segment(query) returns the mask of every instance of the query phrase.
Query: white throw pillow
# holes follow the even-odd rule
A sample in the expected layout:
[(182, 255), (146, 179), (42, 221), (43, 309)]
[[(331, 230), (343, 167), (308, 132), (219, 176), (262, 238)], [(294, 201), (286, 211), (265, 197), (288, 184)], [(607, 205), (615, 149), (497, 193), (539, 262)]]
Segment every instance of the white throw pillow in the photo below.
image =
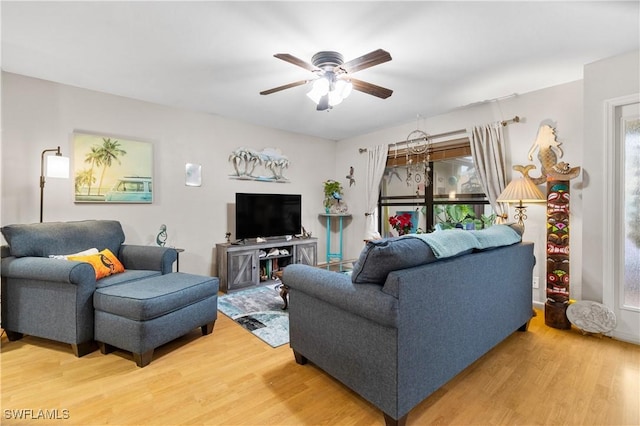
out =
[(97, 248), (91, 248), (77, 253), (65, 255), (49, 255), (49, 258), (56, 259), (66, 260), (70, 256), (82, 256), (89, 255), (98, 254), (99, 252)]

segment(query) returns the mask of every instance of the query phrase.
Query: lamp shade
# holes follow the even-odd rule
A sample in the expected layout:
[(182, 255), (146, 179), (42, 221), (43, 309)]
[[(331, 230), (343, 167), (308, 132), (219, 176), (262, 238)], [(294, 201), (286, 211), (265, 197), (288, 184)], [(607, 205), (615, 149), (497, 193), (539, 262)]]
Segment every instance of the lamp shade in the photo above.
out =
[(60, 155), (49, 155), (46, 162), (47, 166), (46, 171), (46, 176), (54, 178), (69, 178), (69, 157), (65, 157)]
[(536, 202), (542, 202), (546, 201), (546, 198), (533, 182), (530, 178), (523, 177), (512, 180), (502, 192), (497, 199), (498, 202), (514, 203), (517, 202), (525, 202), (529, 203)]

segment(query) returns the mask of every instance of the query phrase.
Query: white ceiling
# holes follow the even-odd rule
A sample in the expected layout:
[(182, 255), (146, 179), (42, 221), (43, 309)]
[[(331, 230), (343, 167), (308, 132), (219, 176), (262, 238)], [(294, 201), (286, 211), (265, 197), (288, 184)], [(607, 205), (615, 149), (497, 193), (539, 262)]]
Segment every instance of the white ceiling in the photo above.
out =
[[(210, 1), (190, 2), (144, 1), (116, 2), (2, 2), (2, 68), (6, 71), (151, 102), (215, 114), (273, 128), (338, 140), (440, 114), (463, 106), (581, 79), (584, 64), (640, 48), (640, 1), (504, 2), (411, 1), (407, 2), (232, 2)], [(273, 57), (274, 53), (287, 53), (309, 62), (313, 54), (321, 50), (339, 50), (347, 61), (379, 48), (387, 50), (394, 60), (356, 73), (355, 77), (395, 91), (386, 101), (357, 91), (329, 112), (318, 112), (305, 94), (310, 86), (301, 86), (266, 96), (259, 95), (260, 91), (314, 76), (308, 71)]]

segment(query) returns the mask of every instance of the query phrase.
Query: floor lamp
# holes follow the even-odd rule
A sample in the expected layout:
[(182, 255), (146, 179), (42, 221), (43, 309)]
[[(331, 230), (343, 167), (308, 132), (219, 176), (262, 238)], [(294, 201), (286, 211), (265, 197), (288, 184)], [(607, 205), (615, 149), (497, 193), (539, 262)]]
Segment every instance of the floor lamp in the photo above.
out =
[(42, 151), (41, 158), (40, 190), (40, 222), (43, 223), (43, 199), (45, 183), (45, 170), (44, 166), (45, 160), (45, 154), (48, 152), (55, 152), (55, 155), (47, 155), (46, 157), (47, 161), (46, 176), (54, 178), (69, 178), (69, 158), (62, 156), (59, 145), (56, 149), (46, 149)]
[(512, 180), (502, 192), (496, 201), (508, 203), (518, 203), (515, 207), (516, 212), (513, 216), (524, 231), (524, 221), (527, 218), (526, 211), (527, 206), (523, 205), (523, 203), (535, 203), (546, 202), (546, 198), (533, 182), (531, 179), (525, 176), (518, 178)]

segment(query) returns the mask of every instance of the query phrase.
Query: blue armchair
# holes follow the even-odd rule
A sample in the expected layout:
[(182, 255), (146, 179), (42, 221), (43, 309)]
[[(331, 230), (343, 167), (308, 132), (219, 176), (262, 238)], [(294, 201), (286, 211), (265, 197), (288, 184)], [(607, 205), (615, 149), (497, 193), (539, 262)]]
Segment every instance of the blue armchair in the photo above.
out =
[[(80, 357), (98, 348), (94, 341), (94, 318), (93, 295), (96, 288), (108, 286), (172, 272), (177, 256), (175, 249), (151, 246), (124, 245), (125, 237), (119, 221), (97, 220), (82, 221), (8, 225), (0, 229), (8, 245), (3, 247), (0, 274), (2, 278), (2, 325), (10, 341), (18, 340), (25, 334), (70, 343), (76, 356)], [(125, 272), (97, 280), (94, 268), (88, 263), (68, 260), (52, 259), (50, 255), (66, 255), (85, 250), (91, 248), (108, 249), (116, 255), (125, 268)]]

